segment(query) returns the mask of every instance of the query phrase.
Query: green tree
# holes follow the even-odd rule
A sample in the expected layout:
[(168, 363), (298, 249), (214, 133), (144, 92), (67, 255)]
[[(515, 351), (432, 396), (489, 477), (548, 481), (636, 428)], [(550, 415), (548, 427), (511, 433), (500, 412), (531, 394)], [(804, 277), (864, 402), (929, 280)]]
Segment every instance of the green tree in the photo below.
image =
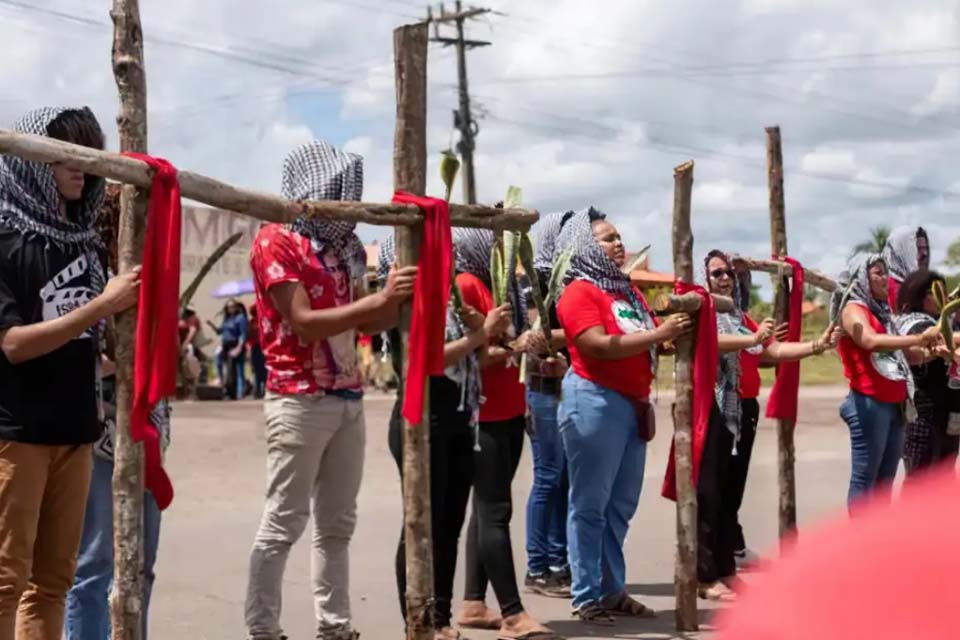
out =
[(949, 245), (947, 249), (947, 254), (944, 263), (948, 266), (956, 268), (960, 266), (960, 238), (958, 238)]
[(862, 242), (852, 248), (851, 257), (859, 253), (881, 253), (885, 246), (891, 231), (890, 227), (881, 225), (870, 229), (870, 240)]

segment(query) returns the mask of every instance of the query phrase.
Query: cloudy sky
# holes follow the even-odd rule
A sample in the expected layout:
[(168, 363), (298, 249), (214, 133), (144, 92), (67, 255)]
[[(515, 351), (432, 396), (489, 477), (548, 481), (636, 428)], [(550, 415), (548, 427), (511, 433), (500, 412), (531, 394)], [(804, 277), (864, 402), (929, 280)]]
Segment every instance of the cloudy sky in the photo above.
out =
[[(689, 158), (696, 160), (693, 220), (697, 255), (715, 247), (763, 257), (769, 250), (763, 126), (780, 124), (784, 143), (789, 249), (802, 262), (834, 273), (872, 225), (922, 224), (930, 229), (935, 263), (942, 259), (947, 244), (960, 236), (960, 2), (956, 0), (764, 0), (673, 2), (659, 0), (489, 1), (495, 12), (469, 24), (469, 36), (494, 43), (468, 54), (470, 84), (479, 121), (477, 176), (480, 201), (500, 200), (509, 184), (523, 186), (527, 203), (543, 212), (594, 205), (608, 212), (632, 247), (653, 244), (653, 266), (668, 269), (672, 167)], [(389, 199), (393, 125), (392, 28), (425, 15), (425, 6), (412, 0), (141, 0), (146, 46), (151, 151), (181, 166), (242, 185), (278, 192), (282, 159), (290, 148), (315, 136), (366, 156), (366, 200)], [(9, 123), (25, 110), (43, 104), (87, 104), (96, 111), (116, 146), (117, 95), (110, 67), (109, 0), (0, 0), (0, 34), (5, 60), (0, 69), (0, 122)], [(431, 192), (442, 191), (435, 168), (439, 153), (454, 139), (451, 111), (456, 105), (454, 52), (433, 44), (430, 51), (429, 138)], [(364, 240), (382, 237), (388, 230), (362, 226)]]

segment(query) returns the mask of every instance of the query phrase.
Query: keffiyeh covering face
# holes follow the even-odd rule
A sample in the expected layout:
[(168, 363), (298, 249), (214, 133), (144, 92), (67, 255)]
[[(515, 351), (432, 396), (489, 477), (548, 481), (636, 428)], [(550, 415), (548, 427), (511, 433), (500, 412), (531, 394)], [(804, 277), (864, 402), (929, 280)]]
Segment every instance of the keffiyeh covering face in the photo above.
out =
[[(296, 201), (313, 200), (361, 200), (363, 188), (363, 161), (359, 155), (342, 152), (326, 141), (317, 140), (301, 146), (290, 153), (284, 161), (282, 185), (282, 195), (287, 199)], [(363, 278), (366, 268), (366, 256), (365, 249), (354, 231), (356, 223), (352, 222), (300, 216), (291, 226), (294, 231), (311, 239), (315, 251), (319, 254), (332, 250), (348, 269), (351, 279), (355, 281)]]
[(903, 281), (909, 274), (919, 269), (919, 259), (917, 247), (918, 237), (926, 234), (921, 227), (902, 226), (893, 230), (887, 240), (882, 255), (890, 275), (899, 281)]
[[(738, 393), (740, 374), (740, 352), (721, 352), (718, 363), (718, 372), (715, 387), (717, 402), (728, 430), (739, 440), (740, 434), (741, 412), (740, 398)], [(735, 276), (733, 294), (735, 308), (733, 312), (716, 312), (718, 335), (744, 335), (752, 333), (743, 321), (744, 292), (741, 281)], [(733, 271), (732, 259), (726, 254), (717, 250), (713, 250), (707, 254), (702, 263), (702, 275), (706, 290), (713, 292), (709, 263), (713, 258), (721, 258), (725, 263), (727, 268)], [(758, 355), (764, 350), (762, 344), (745, 350), (751, 354)]]
[[(461, 396), (460, 411), (469, 411), (477, 416), (479, 411), (481, 393), (479, 364), (475, 353), (471, 353), (457, 363), (445, 369), (446, 377), (457, 383), (461, 389)], [(394, 237), (389, 236), (380, 243), (378, 258), (378, 270), (377, 275), (381, 287), (385, 286), (389, 272), (396, 260)], [(445, 337), (445, 342), (449, 343), (466, 336), (467, 332), (462, 320), (453, 308), (453, 299), (452, 295), (447, 310)]]
[[(455, 273), (469, 273), (479, 278), (488, 289), (492, 290), (492, 282), (490, 270), (490, 261), (492, 252), (497, 239), (493, 231), (488, 229), (480, 229), (457, 227), (452, 232), (455, 254)], [(515, 273), (508, 276), (508, 294), (513, 313), (513, 325), (518, 333), (524, 329), (527, 323), (526, 308), (524, 300), (520, 297), (520, 289)]]
[[(570, 267), (564, 279), (565, 285), (575, 280), (586, 280), (607, 293), (625, 297), (630, 303), (646, 331), (656, 328), (652, 318), (637, 296), (629, 278), (606, 254), (595, 237), (592, 225), (594, 221), (606, 219), (606, 214), (592, 207), (575, 213), (563, 226), (560, 232), (556, 247), (557, 252), (570, 251)], [(656, 345), (651, 348), (651, 366), (656, 366)]]
[(536, 249), (533, 265), (538, 272), (550, 274), (556, 255), (557, 242), (565, 212), (546, 214), (537, 222)]
[[(39, 237), (62, 246), (78, 246), (87, 256), (90, 265), (99, 265), (104, 247), (96, 226), (97, 212), (104, 198), (105, 184), (104, 179), (87, 176), (82, 198), (71, 211), (70, 220), (62, 214), (63, 199), (56, 186), (52, 168), (49, 164), (29, 161), (13, 155), (2, 155), (0, 159), (0, 224), (15, 230), (26, 237)], [(59, 108), (42, 108), (29, 113), (14, 125), (14, 131), (48, 137), (47, 127), (61, 114), (75, 109)], [(102, 269), (90, 269), (90, 286), (97, 294), (104, 289), (105, 275)], [(88, 121), (91, 128), (100, 129), (95, 117), (88, 108), (78, 109)]]

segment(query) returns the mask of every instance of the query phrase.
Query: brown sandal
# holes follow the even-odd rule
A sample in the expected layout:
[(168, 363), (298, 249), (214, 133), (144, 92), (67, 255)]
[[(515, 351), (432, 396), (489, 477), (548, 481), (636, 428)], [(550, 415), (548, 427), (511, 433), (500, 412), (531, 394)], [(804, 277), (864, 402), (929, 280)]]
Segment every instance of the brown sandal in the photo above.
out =
[(613, 616), (629, 617), (643, 619), (648, 619), (656, 617), (656, 612), (626, 593), (619, 595), (602, 603), (603, 608)]

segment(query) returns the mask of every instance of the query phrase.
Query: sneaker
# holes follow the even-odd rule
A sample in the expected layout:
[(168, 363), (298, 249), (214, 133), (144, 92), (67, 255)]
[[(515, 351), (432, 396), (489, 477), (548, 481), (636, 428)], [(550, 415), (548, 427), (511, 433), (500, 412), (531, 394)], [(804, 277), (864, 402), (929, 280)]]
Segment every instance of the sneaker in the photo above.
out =
[(342, 626), (340, 627), (329, 628), (319, 630), (316, 636), (317, 640), (357, 640), (360, 638), (360, 634), (348, 626)]
[(524, 584), (525, 588), (528, 592), (550, 597), (561, 598), (568, 598), (571, 594), (569, 586), (565, 586), (557, 579), (556, 574), (548, 571), (541, 574), (532, 574), (528, 572), (525, 578)]
[(572, 575), (569, 566), (566, 566), (558, 570), (550, 570), (555, 580), (561, 585), (565, 587), (569, 590), (572, 586)]

